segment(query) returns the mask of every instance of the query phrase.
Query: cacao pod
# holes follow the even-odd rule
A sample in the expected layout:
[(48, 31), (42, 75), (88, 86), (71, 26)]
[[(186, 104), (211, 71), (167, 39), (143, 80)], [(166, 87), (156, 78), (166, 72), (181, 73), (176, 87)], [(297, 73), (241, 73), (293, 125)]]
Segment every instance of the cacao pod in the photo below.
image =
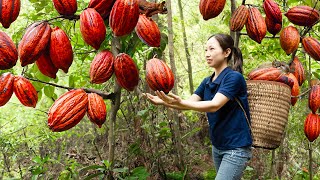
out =
[(105, 38), (106, 32), (106, 28), (104, 22), (102, 18), (96, 10), (92, 8), (88, 8), (82, 12), (80, 16), (80, 30), (83, 38), (85, 42), (97, 50), (99, 49), (101, 45)]
[(299, 86), (301, 86), (305, 80), (306, 79), (305, 72), (305, 71), (302, 64), (299, 60), (297, 56), (295, 56), (294, 59), (290, 65), (290, 68), (294, 75), (297, 79), (299, 83)]
[(316, 38), (310, 37), (306, 37), (302, 39), (302, 44), (304, 49), (307, 53), (309, 55), (314, 59), (317, 61), (320, 61), (320, 43)]
[(270, 20), (276, 24), (282, 24), (282, 16), (281, 11), (278, 5), (275, 1), (271, 0), (264, 0), (263, 5), (263, 6), (266, 16)]
[(14, 81), (14, 85), (13, 89), (16, 96), (23, 105), (29, 107), (34, 107), (35, 109), (38, 99), (38, 95), (36, 90), (29, 80), (21, 76), (15, 76)]
[[(291, 90), (291, 96), (297, 96), (299, 95), (300, 91), (298, 80), (296, 78), (292, 73), (290, 73), (286, 74), (287, 77), (292, 79), (294, 82), (293, 88)], [(292, 97), (291, 99), (291, 103), (293, 107), (296, 103), (298, 99), (297, 97)]]
[(281, 31), (280, 36), (280, 44), (282, 48), (286, 53), (288, 55), (296, 51), (299, 46), (300, 40), (300, 36), (299, 32), (297, 28), (293, 26), (288, 26)]
[(204, 20), (209, 20), (209, 19), (217, 17), (223, 10), (226, 3), (226, 0), (200, 0), (199, 6), (200, 12), (203, 17)]
[(107, 50), (103, 50), (95, 56), (95, 57), (91, 64), (90, 69), (90, 79), (92, 83), (94, 83), (98, 84), (103, 83), (109, 80), (111, 77), (114, 71), (114, 58), (113, 54), (109, 51)]
[(160, 31), (156, 23), (150, 18), (146, 17), (146, 15), (142, 14), (139, 17), (138, 23), (137, 24), (135, 28), (137, 34), (141, 41), (142, 41), (149, 46), (154, 47), (160, 47), (161, 36)]
[(58, 72), (58, 68), (56, 68), (53, 64), (49, 54), (49, 50), (45, 50), (41, 55), (36, 61), (36, 64), (41, 73), (45, 75), (54, 79), (56, 78), (56, 73)]
[(0, 106), (4, 106), (10, 99), (13, 93), (14, 76), (9, 72), (5, 73), (0, 76)]
[(266, 30), (266, 25), (265, 21), (260, 12), (258, 9), (259, 8), (251, 7), (249, 9), (249, 16), (247, 21), (245, 25), (246, 25), (246, 28), (248, 36), (255, 41), (260, 44), (263, 38), (265, 37), (267, 29)]
[(109, 24), (115, 36), (121, 36), (129, 34), (133, 31), (138, 21), (139, 17), (139, 9), (138, 0), (117, 0), (113, 6), (109, 17)]
[(89, 2), (88, 8), (93, 8), (100, 14), (103, 19), (106, 19), (110, 14), (112, 8), (115, 2), (115, 0), (90, 0), (90, 4)]
[(288, 77), (284, 75), (280, 75), (275, 81), (280, 82), (286, 84), (292, 89), (294, 85), (294, 80), (290, 78), (288, 78)]
[(106, 106), (102, 97), (95, 93), (92, 93), (88, 94), (88, 104), (87, 115), (91, 122), (92, 122), (97, 125), (100, 129), (102, 125), (106, 120), (106, 116), (107, 112), (106, 110)]
[(12, 68), (16, 63), (18, 59), (18, 53), (16, 47), (14, 43), (8, 35), (4, 32), (0, 31), (0, 69), (3, 70)]
[(294, 7), (289, 9), (289, 10), (285, 15), (289, 20), (291, 22), (296, 25), (303, 26), (311, 26), (315, 24), (319, 19), (319, 11), (311, 7), (307, 6), (298, 6)]
[(23, 67), (29, 64), (31, 64), (36, 61), (35, 60), (39, 58), (40, 56), (45, 50), (49, 42), (51, 33), (51, 28), (47, 22), (37, 22), (35, 23), (34, 23), (28, 27), (19, 44), (18, 48), (21, 64)]
[(275, 37), (277, 33), (278, 34), (281, 30), (282, 28), (282, 24), (278, 23), (275, 23), (272, 21), (267, 17), (266, 16), (265, 21), (267, 27), (267, 31)]
[(253, 80), (263, 80), (272, 81), (276, 81), (283, 72), (281, 69), (274, 67), (268, 67), (264, 68), (260, 68), (252, 70), (248, 75), (248, 79)]
[(248, 9), (245, 5), (241, 5), (236, 9), (232, 15), (231, 19), (230, 20), (230, 30), (233, 31), (241, 31), (243, 28), (248, 19), (249, 14), (249, 10)]
[(73, 61), (73, 52), (71, 44), (69, 39), (66, 33), (61, 29), (59, 27), (55, 27), (52, 31), (51, 33), (51, 37), (49, 45), (49, 52), (52, 62), (56, 68), (61, 69), (67, 74), (68, 70), (71, 65)]
[(19, 14), (21, 5), (20, 0), (4, 0), (0, 1), (0, 9), (1, 7), (0, 15), (0, 20), (4, 28), (9, 28), (12, 22), (14, 22), (17, 18)]
[(136, 86), (138, 85), (139, 79), (139, 74), (138, 69), (136, 65), (130, 56), (124, 53), (121, 53), (116, 56), (114, 64), (114, 69), (117, 81), (118, 82), (120, 86), (129, 91), (133, 91)]
[(312, 86), (310, 91), (309, 94), (308, 103), (309, 107), (312, 111), (314, 114), (319, 109), (320, 105), (320, 85), (315, 85), (313, 86)]
[(67, 130), (73, 127), (78, 124), (85, 115), (88, 105), (88, 97), (85, 91), (81, 89), (74, 89), (64, 94), (58, 98), (50, 108), (48, 114), (48, 125), (50, 129), (54, 132), (59, 132)]
[(74, 15), (77, 10), (77, 1), (75, 0), (52, 0), (55, 8), (61, 16), (62, 15), (69, 16)]
[(167, 94), (173, 88), (174, 84), (174, 77), (173, 73), (166, 63), (160, 59), (154, 58), (150, 60), (149, 60), (146, 65), (146, 80), (150, 88), (155, 91), (158, 90), (158, 91), (162, 91)]
[(309, 113), (307, 117), (306, 118), (304, 125), (304, 131), (306, 136), (310, 142), (313, 142), (319, 136), (320, 132), (320, 123), (319, 116), (317, 114)]

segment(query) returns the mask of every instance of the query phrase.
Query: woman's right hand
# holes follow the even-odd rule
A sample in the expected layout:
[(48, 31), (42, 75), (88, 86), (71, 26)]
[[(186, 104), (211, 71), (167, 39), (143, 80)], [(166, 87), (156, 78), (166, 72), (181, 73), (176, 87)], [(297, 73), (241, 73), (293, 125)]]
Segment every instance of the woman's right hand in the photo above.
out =
[(152, 104), (157, 105), (164, 105), (164, 101), (157, 96), (154, 96), (149, 93), (143, 93), (144, 96), (147, 97), (147, 98)]

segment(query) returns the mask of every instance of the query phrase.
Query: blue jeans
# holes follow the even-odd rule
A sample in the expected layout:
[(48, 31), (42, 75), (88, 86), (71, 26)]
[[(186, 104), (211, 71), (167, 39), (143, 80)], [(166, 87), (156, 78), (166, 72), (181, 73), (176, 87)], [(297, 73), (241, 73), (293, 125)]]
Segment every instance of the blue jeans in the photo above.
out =
[(231, 150), (220, 150), (216, 148), (213, 146), (212, 150), (214, 163), (217, 174), (215, 180), (240, 180), (242, 176), (242, 174), (245, 169), (247, 165), (247, 162), (251, 159), (252, 155), (251, 151), (251, 147), (236, 148)]

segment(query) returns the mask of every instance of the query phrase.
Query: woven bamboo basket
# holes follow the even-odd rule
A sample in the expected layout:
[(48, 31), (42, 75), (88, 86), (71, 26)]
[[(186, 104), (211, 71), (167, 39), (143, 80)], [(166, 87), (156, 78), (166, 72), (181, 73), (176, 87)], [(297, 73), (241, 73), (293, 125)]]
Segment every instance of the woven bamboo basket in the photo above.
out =
[(249, 105), (251, 121), (251, 125), (253, 137), (253, 146), (268, 149), (273, 149), (278, 148), (284, 137), (284, 131), (287, 124), (288, 119), (288, 115), (290, 107), (291, 97), (291, 90), (289, 86), (282, 83), (270, 81), (252, 80), (247, 80), (248, 97)]

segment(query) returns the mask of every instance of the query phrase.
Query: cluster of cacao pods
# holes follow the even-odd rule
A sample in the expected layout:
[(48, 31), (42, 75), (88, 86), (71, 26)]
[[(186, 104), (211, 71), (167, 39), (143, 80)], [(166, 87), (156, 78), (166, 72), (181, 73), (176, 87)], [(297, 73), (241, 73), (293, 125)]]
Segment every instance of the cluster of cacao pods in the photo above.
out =
[(313, 142), (319, 136), (320, 132), (320, 118), (317, 112), (320, 107), (320, 87), (319, 80), (314, 80), (312, 81), (311, 82), (311, 89), (309, 93), (308, 102), (309, 109), (311, 110), (311, 111), (307, 117), (304, 124), (304, 131), (307, 138), (310, 142)]

